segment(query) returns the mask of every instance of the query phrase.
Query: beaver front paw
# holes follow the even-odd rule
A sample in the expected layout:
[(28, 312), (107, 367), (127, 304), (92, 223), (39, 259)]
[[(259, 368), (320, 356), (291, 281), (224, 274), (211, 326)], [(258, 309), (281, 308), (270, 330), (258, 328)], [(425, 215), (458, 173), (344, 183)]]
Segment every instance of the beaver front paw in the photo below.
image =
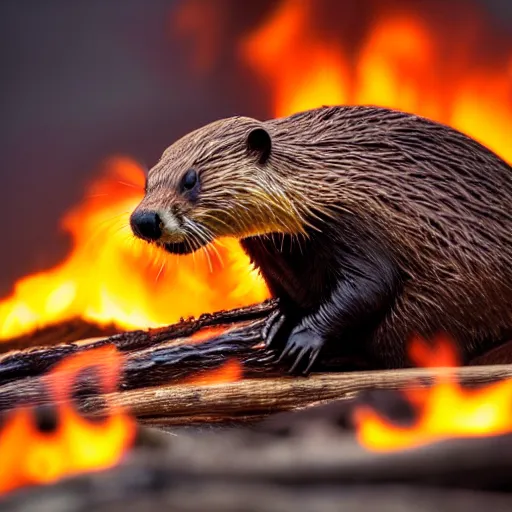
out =
[(279, 362), (285, 358), (293, 356), (298, 352), (295, 358), (295, 361), (289, 371), (293, 373), (296, 369), (301, 361), (307, 359), (307, 365), (305, 369), (302, 373), (307, 374), (318, 356), (324, 344), (323, 338), (307, 326), (301, 324), (293, 329), (287, 341), (284, 349), (278, 361)]

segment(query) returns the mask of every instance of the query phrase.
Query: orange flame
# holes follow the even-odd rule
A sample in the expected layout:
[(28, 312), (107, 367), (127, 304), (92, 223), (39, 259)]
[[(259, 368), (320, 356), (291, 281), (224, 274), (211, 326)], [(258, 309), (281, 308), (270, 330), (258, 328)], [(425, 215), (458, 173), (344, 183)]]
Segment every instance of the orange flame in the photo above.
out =
[(235, 382), (242, 380), (243, 376), (243, 367), (241, 362), (235, 359), (230, 359), (219, 367), (214, 369), (205, 371), (184, 380), (181, 384), (194, 385), (199, 386), (208, 385), (223, 384)]
[[(318, 2), (313, 0), (282, 0), (270, 17), (242, 42), (241, 57), (269, 84), (273, 94), (273, 115), (285, 116), (295, 112), (324, 105), (343, 104), (371, 104), (396, 108), (425, 116), (450, 125), (472, 136), (512, 163), (512, 145), (509, 140), (512, 129), (512, 84), (510, 66), (512, 59), (512, 46), (506, 62), (491, 69), (476, 67), (454, 50), (451, 57), (437, 42), (443, 36), (414, 13), (397, 13), (384, 9), (381, 14), (375, 11), (375, 21), (357, 49), (349, 51), (349, 45), (319, 35), (320, 30), (315, 23)], [(463, 53), (464, 57), (472, 54), (472, 41), (468, 41)]]
[(322, 40), (314, 34), (310, 23), (314, 6), (310, 1), (288, 0), (280, 3), (272, 17), (259, 29), (245, 40), (241, 48), (243, 57), (265, 78), (272, 83), (274, 102), (274, 115), (279, 117), (325, 104), (342, 104), (348, 101), (349, 69), (343, 51), (332, 42)]
[(439, 339), (435, 348), (431, 350), (422, 340), (415, 340), (411, 348), (411, 354), (415, 362), (427, 367), (439, 367), (434, 385), (429, 389), (410, 389), (405, 392), (418, 415), (413, 425), (405, 427), (398, 426), (383, 418), (375, 411), (367, 407), (359, 407), (355, 414), (358, 441), (365, 447), (373, 451), (382, 452), (409, 449), (454, 437), (473, 437), (499, 435), (512, 432), (512, 378), (478, 389), (464, 389), (457, 381), (453, 374), (453, 368), (457, 363), (457, 358), (451, 344), (446, 339)]
[(88, 421), (79, 415), (70, 402), (73, 384), (79, 372), (88, 367), (98, 367), (101, 371), (102, 388), (105, 393), (115, 389), (121, 367), (121, 359), (115, 348), (104, 347), (71, 356), (56, 366), (48, 376), (48, 383), (50, 395), (55, 401), (57, 424), (56, 430), (52, 432), (42, 432), (37, 429), (33, 409), (28, 407), (15, 410), (7, 417), (5, 426), (0, 430), (0, 494), (24, 486), (54, 482), (64, 477), (88, 471), (107, 469), (117, 464), (133, 442), (135, 433), (135, 420), (118, 407), (110, 406), (105, 420)]
[(112, 322), (123, 328), (142, 328), (163, 326), (178, 321), (181, 317), (198, 316), (203, 313), (232, 308), (259, 302), (269, 297), (267, 288), (235, 240), (218, 241), (215, 249), (187, 256), (168, 255), (132, 237), (129, 226), (129, 215), (142, 197), (145, 177), (142, 169), (129, 158), (116, 158), (108, 162), (106, 173), (93, 182), (85, 201), (66, 215), (62, 226), (73, 237), (73, 250), (65, 262), (50, 270), (26, 277), (17, 282), (12, 296), (0, 303), (0, 340), (29, 332), (38, 327), (79, 316), (102, 325)]

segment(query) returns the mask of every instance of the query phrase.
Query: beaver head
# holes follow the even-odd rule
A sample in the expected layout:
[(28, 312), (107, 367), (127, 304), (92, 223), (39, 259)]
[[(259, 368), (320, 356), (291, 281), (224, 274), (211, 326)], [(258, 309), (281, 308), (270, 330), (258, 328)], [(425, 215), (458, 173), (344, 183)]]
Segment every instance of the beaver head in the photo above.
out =
[(247, 117), (234, 117), (212, 123), (185, 136), (166, 149), (158, 163), (149, 171), (144, 197), (131, 216), (130, 222), (135, 235), (149, 242), (153, 242), (170, 252), (183, 254), (193, 252), (217, 238), (226, 236), (239, 238), (270, 233), (300, 233), (304, 231), (304, 223), (290, 195), (283, 186), (283, 178), (277, 165), (278, 155), (274, 155), (272, 135), (262, 122)]

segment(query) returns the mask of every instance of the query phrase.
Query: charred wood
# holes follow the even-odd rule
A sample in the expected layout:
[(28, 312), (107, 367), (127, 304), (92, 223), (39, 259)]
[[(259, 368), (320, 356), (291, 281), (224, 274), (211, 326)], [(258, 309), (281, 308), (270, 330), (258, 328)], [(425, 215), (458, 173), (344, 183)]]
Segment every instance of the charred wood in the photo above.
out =
[[(138, 370), (151, 366), (158, 373), (162, 366), (175, 366), (179, 360), (181, 369), (176, 368), (177, 376), (170, 375), (169, 379), (182, 377), (192, 371), (197, 371), (208, 367), (208, 360), (214, 365), (220, 362), (219, 354), (223, 352), (228, 356), (236, 357), (240, 351), (260, 341), (261, 322), (275, 309), (275, 302), (269, 301), (254, 306), (211, 314), (205, 314), (196, 319), (188, 319), (164, 328), (125, 332), (104, 338), (65, 343), (49, 346), (36, 347), (8, 352), (0, 357), (0, 385), (23, 378), (37, 376), (46, 372), (65, 357), (74, 353), (107, 345), (114, 345), (129, 358), (133, 354), (137, 354), (132, 360), (132, 371), (136, 374)], [(224, 326), (226, 329), (240, 327), (235, 334), (230, 332), (220, 336), (212, 335), (209, 343), (186, 343), (187, 339), (200, 331)]]
[(33, 332), (4, 341), (0, 341), (0, 354), (4, 354), (8, 352), (28, 349), (38, 347), (47, 347), (69, 343), (82, 339), (112, 336), (121, 332), (120, 329), (113, 325), (101, 326), (87, 321), (80, 318), (73, 318), (73, 319), (39, 329)]

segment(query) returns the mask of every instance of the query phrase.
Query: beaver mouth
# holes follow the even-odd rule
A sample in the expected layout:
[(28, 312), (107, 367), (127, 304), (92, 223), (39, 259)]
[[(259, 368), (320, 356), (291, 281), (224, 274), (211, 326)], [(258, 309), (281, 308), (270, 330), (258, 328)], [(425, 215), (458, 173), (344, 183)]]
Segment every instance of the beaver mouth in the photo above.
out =
[(186, 218), (180, 219), (181, 229), (180, 228), (182, 240), (177, 242), (162, 240), (156, 243), (167, 252), (173, 254), (184, 255), (193, 253), (213, 242), (214, 238), (215, 238), (211, 231), (198, 223)]
[(181, 255), (190, 254), (195, 252), (207, 244), (204, 244), (199, 246), (196, 244), (192, 244), (184, 242), (177, 243), (165, 243), (161, 245), (168, 253)]
[(191, 254), (206, 246), (214, 240), (209, 238), (205, 238), (199, 239), (195, 238), (192, 240), (188, 240), (180, 242), (167, 242), (160, 244), (164, 249), (167, 253), (182, 255)]

